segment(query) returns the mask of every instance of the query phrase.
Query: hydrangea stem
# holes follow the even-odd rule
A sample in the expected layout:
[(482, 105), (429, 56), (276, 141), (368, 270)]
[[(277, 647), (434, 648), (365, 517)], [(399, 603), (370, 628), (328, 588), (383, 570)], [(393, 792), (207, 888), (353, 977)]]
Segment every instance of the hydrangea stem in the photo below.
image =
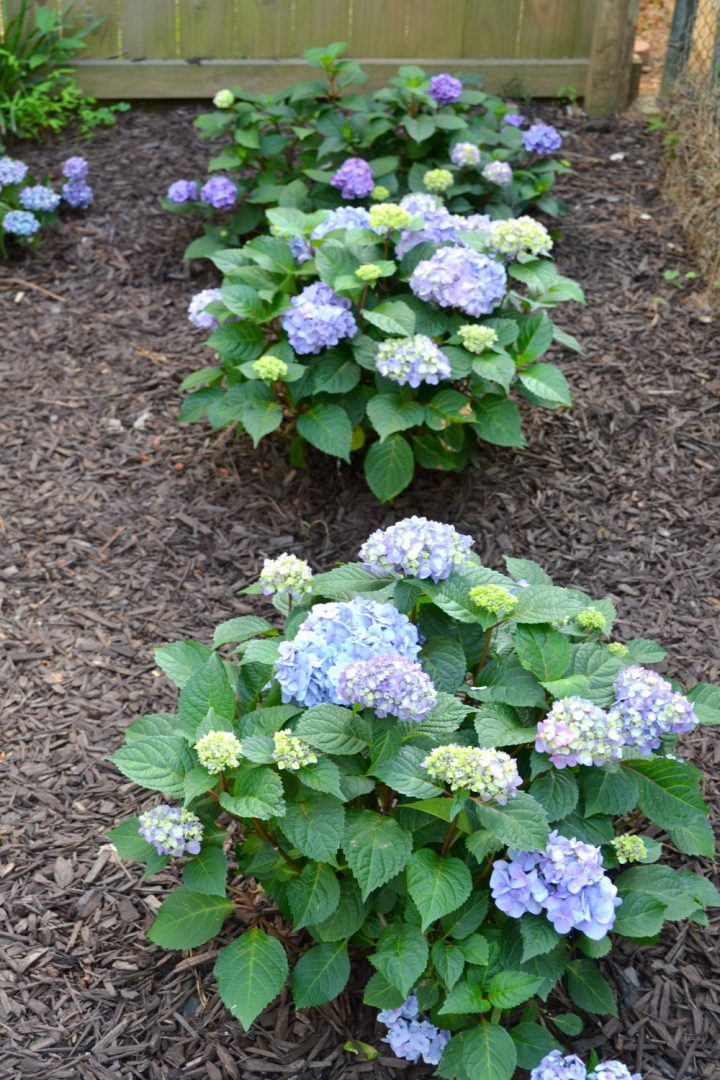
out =
[(497, 623), (487, 629), (485, 633), (481, 654), (477, 664), (473, 671), (473, 682), (477, 680), (484, 667), (488, 657), (491, 642), (494, 629)]
[(451, 844), (456, 828), (456, 819), (453, 819), (450, 823), (444, 839), (440, 854), (441, 858), (447, 854), (451, 846)]
[(255, 830), (260, 837), (273, 848), (296, 873), (299, 873), (299, 867), (282, 848), (276, 838), (270, 831), (265, 828), (257, 818), (252, 819)]

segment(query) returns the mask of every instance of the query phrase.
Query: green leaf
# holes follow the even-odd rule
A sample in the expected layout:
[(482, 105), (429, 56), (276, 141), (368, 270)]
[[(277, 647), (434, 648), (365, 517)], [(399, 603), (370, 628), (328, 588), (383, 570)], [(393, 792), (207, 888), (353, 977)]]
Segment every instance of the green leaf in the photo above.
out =
[(275, 430), (282, 424), (283, 414), (280, 404), (274, 401), (259, 400), (247, 402), (242, 409), (241, 422), (252, 441), (255, 448), (264, 436)]
[(528, 727), (520, 724), (514, 709), (508, 705), (488, 703), (480, 706), (474, 720), (479, 747), (490, 748), (534, 743), (536, 735), (536, 726)]
[(530, 794), (544, 806), (550, 822), (558, 821), (568, 816), (575, 808), (578, 802), (579, 796), (577, 781), (571, 772), (554, 769), (535, 779), (530, 788)]
[(487, 891), (480, 890), (474, 892), (471, 896), (459, 910), (446, 917), (441, 921), (444, 934), (458, 941), (464, 940), (469, 936), (474, 933), (483, 922), (487, 914), (489, 905), (489, 899)]
[(513, 613), (516, 623), (549, 623), (573, 617), (590, 604), (588, 598), (581, 592), (550, 585), (534, 584), (518, 592), (518, 604)]
[(414, 334), (416, 318), (415, 313), (409, 306), (401, 301), (385, 301), (373, 309), (363, 311), (363, 316), (366, 321), (376, 326), (385, 333), (398, 336), (403, 338)]
[(452, 1014), (458, 1015), (483, 1013), (490, 1011), (491, 1006), (489, 1002), (483, 995), (481, 987), (465, 978), (456, 984), (450, 991), (444, 1003), (438, 1011), (440, 1016)]
[(423, 114), (414, 117), (407, 115), (403, 121), (403, 125), (411, 139), (417, 143), (422, 142), (434, 135), (436, 128), (436, 123), (433, 117)]
[(189, 730), (180, 725), (179, 718), (176, 714), (147, 714), (136, 718), (125, 730), (124, 735), (127, 742), (143, 736), (177, 736), (190, 737), (193, 733), (192, 729)]
[(568, 993), (572, 1001), (580, 1008), (587, 1012), (596, 1014), (618, 1016), (617, 1007), (613, 991), (599, 971), (596, 962), (587, 958), (569, 962), (566, 969)]
[(404, 869), (410, 857), (412, 849), (412, 837), (393, 819), (368, 811), (350, 811), (347, 816), (347, 824), (342, 845), (350, 868), (361, 888), (363, 900), (374, 890), (389, 881)]
[[(678, 872), (667, 866), (659, 865), (641, 865), (629, 868), (618, 877), (616, 883), (624, 905), (634, 895), (642, 895), (650, 898), (663, 905), (665, 920), (677, 921), (689, 918), (706, 905), (701, 893), (708, 882), (696, 875)], [(709, 897), (711, 903), (716, 901)]]
[(236, 710), (236, 699), (234, 691), (230, 683), (224, 663), (216, 653), (211, 653), (203, 665), (194, 673), (181, 690), (178, 705), (180, 718), (190, 723), (200, 724), (211, 708), (218, 716), (233, 722)]
[(358, 595), (366, 595), (386, 587), (387, 582), (376, 577), (358, 564), (346, 564), (331, 571), (315, 575), (312, 580), (313, 595), (335, 600), (349, 600)]
[(288, 901), (293, 917), (293, 926), (296, 931), (312, 923), (321, 922), (332, 915), (338, 905), (340, 898), (340, 888), (334, 872), (330, 867), (322, 863), (308, 862), (300, 875), (289, 882), (288, 889)]
[(693, 687), (687, 695), (693, 706), (701, 725), (720, 725), (720, 688), (710, 684), (700, 683)]
[(647, 639), (633, 639), (625, 643), (628, 650), (628, 656), (624, 658), (627, 663), (634, 663), (643, 665), (659, 663), (664, 659), (667, 654), (665, 650), (655, 642)]
[(512, 848), (527, 851), (539, 850), (545, 846), (549, 832), (549, 824), (543, 807), (532, 796), (520, 792), (503, 807), (475, 803), (475, 812), (482, 825), (503, 843)]
[(521, 427), (521, 417), (517, 406), (507, 398), (495, 396), (486, 396), (475, 403), (476, 422), (472, 427), (480, 439), (495, 445), (523, 448), (526, 444)]
[(221, 848), (213, 845), (206, 844), (202, 849), (199, 854), (187, 862), (183, 870), (183, 881), (185, 886), (192, 891), (209, 895), (225, 896), (228, 866), (228, 861), (227, 857)]
[(385, 928), (379, 940), (377, 950), (368, 958), (389, 983), (406, 996), (417, 982), (427, 966), (429, 953), (426, 937), (417, 926), (404, 923), (392, 923)]
[(191, 677), (207, 660), (211, 654), (211, 650), (203, 644), (193, 641), (178, 641), (156, 649), (154, 653), (155, 662), (177, 687), (183, 687)]
[(619, 817), (624, 815), (637, 806), (639, 789), (637, 779), (630, 772), (620, 769), (615, 770), (594, 768), (582, 770), (580, 781), (584, 800), (584, 812), (587, 817), (598, 814), (608, 814)]
[(519, 382), (534, 397), (554, 405), (570, 405), (573, 400), (565, 377), (561, 370), (553, 364), (547, 363), (539, 363), (526, 368), (519, 373)]
[(342, 802), (330, 795), (311, 792), (298, 801), (287, 804), (287, 812), (281, 824), (282, 831), (294, 847), (308, 858), (322, 862), (333, 861), (342, 840), (345, 824), (345, 812)]
[(183, 797), (185, 775), (194, 768), (195, 763), (185, 740), (179, 737), (163, 736), (148, 736), (133, 739), (108, 757), (124, 776), (147, 789), (161, 791), (170, 796)]
[(251, 770), (239, 776), (234, 782), (232, 795), (227, 792), (221, 793), (219, 801), (222, 807), (239, 818), (257, 818), (261, 820), (268, 820), (274, 817), (281, 817), (285, 812), (282, 781), (273, 769), (260, 767)]
[(519, 927), (523, 945), (522, 958), (523, 963), (537, 956), (542, 956), (554, 950), (562, 939), (545, 915), (539, 915), (525, 914), (520, 918)]
[(420, 913), (422, 930), (426, 930), (435, 920), (459, 908), (468, 898), (472, 889), (472, 879), (468, 868), (460, 859), (448, 856), (442, 857), (429, 849), (421, 849), (412, 855), (406, 868), (407, 888)]
[(313, 936), (323, 942), (335, 941), (352, 937), (363, 925), (367, 917), (367, 909), (362, 899), (357, 885), (354, 880), (346, 877), (340, 880), (340, 898), (336, 910), (321, 922), (307, 927)]
[(531, 1070), (538, 1065), (542, 1059), (554, 1049), (561, 1049), (560, 1045), (541, 1024), (531, 1021), (523, 1021), (510, 1030), (510, 1034), (517, 1050), (517, 1063), (520, 1068)]
[(486, 990), (488, 998), (493, 1006), (503, 1009), (508, 1009), (516, 1007), (533, 996), (541, 985), (542, 978), (519, 971), (505, 970), (497, 973), (490, 980)]
[(640, 893), (633, 893), (623, 897), (623, 901), (616, 913), (613, 931), (628, 938), (646, 938), (654, 936), (661, 930), (665, 917), (666, 905), (649, 895)]
[(161, 905), (147, 935), (154, 944), (166, 949), (183, 950), (192, 949), (205, 943), (218, 933), (225, 919), (234, 909), (233, 903), (221, 896), (201, 894), (183, 885), (174, 890)]
[(372, 767), (371, 773), (399, 793), (420, 799), (431, 798), (442, 793), (443, 789), (429, 782), (426, 771), (422, 768), (421, 763), (427, 756), (426, 751), (412, 746), (404, 745), (389, 760), (385, 760)]
[(552, 1017), (552, 1022), (562, 1033), (572, 1037), (576, 1037), (580, 1035), (583, 1029), (583, 1022), (581, 1018), (575, 1014), (571, 1013), (566, 1013)]
[(552, 343), (554, 335), (554, 326), (546, 312), (542, 311), (522, 319), (516, 345), (518, 364), (529, 364), (547, 351)]
[(461, 686), (464, 681), (467, 667), (467, 662), (463, 648), (459, 642), (448, 637), (436, 637), (426, 643), (421, 650), (420, 659), (423, 667), (437, 689), (452, 694)]
[(487, 939), (477, 932), (462, 940), (459, 946), (464, 957), (468, 963), (481, 966), (487, 966), (489, 961), (489, 945)]
[(349, 463), (352, 438), (352, 425), (346, 411), (340, 406), (317, 401), (308, 411), (299, 415), (297, 419), (297, 429), (300, 435), (312, 445), (323, 452), (340, 458)]
[(229, 311), (243, 318), (249, 319), (255, 322), (261, 322), (265, 318), (268, 309), (266, 304), (262, 301), (255, 290), (248, 285), (236, 284), (225, 281), (221, 288), (221, 301)]
[(447, 989), (451, 990), (460, 977), (465, 967), (465, 957), (460, 946), (450, 944), (442, 940), (437, 940), (432, 947), (432, 961), (438, 975)]
[(518, 625), (515, 632), (515, 641), (518, 658), (523, 666), (532, 672), (540, 682), (545, 682), (559, 679), (567, 673), (572, 663), (572, 648), (567, 637), (559, 632), (541, 624), (537, 625)]
[(498, 1025), (482, 1021), (478, 1026), (455, 1035), (446, 1046), (436, 1074), (446, 1080), (512, 1080), (517, 1066), (517, 1053), (514, 1042), (506, 1030)]
[(414, 470), (414, 454), (408, 442), (401, 435), (391, 435), (382, 442), (373, 443), (369, 448), (364, 461), (364, 471), (366, 480), (372, 492), (380, 502), (390, 501), (409, 485), (413, 478)]
[(380, 436), (381, 442), (393, 433), (421, 425), (424, 420), (426, 410), (416, 401), (404, 399), (399, 393), (378, 394), (367, 403), (367, 414), (373, 426)]
[(523, 667), (513, 655), (504, 655), (486, 664), (481, 673), (482, 686), (473, 688), (470, 695), (482, 701), (491, 701), (521, 707), (545, 708), (546, 704), (545, 693), (534, 675)]
[(508, 572), (515, 581), (527, 581), (529, 585), (545, 585), (552, 586), (553, 582), (549, 575), (536, 563), (530, 560), (518, 559), (505, 555), (504, 559)]
[(389, 984), (385, 978), (379, 972), (375, 972), (367, 982), (363, 997), (364, 1004), (380, 1009), (398, 1008), (404, 1001), (405, 995)]
[(120, 857), (128, 860), (145, 861), (149, 856), (155, 853), (155, 849), (139, 835), (140, 824), (137, 817), (133, 816), (107, 832), (107, 836), (116, 849)]
[(681, 850), (686, 854), (712, 857), (715, 849), (714, 835), (707, 819), (707, 810), (700, 791), (701, 773), (690, 764), (669, 759), (651, 758), (647, 760), (635, 760), (623, 763), (623, 768), (636, 777), (639, 787), (638, 801), (640, 808), (647, 817), (666, 831)]
[(228, 620), (220, 624), (215, 630), (213, 636), (213, 648), (216, 649), (224, 645), (232, 643), (238, 644), (274, 629), (266, 619), (252, 615), (247, 615)]
[(220, 951), (214, 967), (214, 974), (223, 1003), (247, 1031), (253, 1022), (282, 989), (288, 974), (287, 958), (282, 943), (254, 927)]
[(360, 370), (352, 355), (330, 352), (323, 355), (313, 373), (313, 393), (344, 394), (354, 389), (360, 380)]
[(308, 788), (332, 795), (344, 802), (344, 795), (341, 785), (341, 775), (338, 766), (332, 761), (325, 759), (321, 759), (317, 763), (306, 766), (300, 769), (297, 774), (299, 780)]
[(336, 998), (344, 989), (350, 975), (350, 964), (345, 941), (317, 945), (306, 952), (297, 963), (292, 974), (292, 990), (296, 1008), (300, 1009), (323, 1004)]
[(298, 722), (295, 729), (298, 736), (310, 745), (326, 753), (343, 756), (356, 754), (366, 748), (366, 742), (356, 734), (358, 719), (352, 711), (332, 704), (313, 706), (303, 713)]

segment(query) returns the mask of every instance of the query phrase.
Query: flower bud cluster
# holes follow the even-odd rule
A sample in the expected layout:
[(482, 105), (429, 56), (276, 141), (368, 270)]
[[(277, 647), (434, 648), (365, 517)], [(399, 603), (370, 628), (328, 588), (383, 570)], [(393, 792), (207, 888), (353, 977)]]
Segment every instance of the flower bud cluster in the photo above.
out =
[(273, 757), (279, 770), (296, 771), (308, 765), (317, 763), (318, 759), (316, 754), (302, 739), (292, 734), (287, 728), (275, 733), (273, 737), (274, 744)]
[(431, 778), (443, 782), (453, 791), (460, 790), (476, 793), (483, 802), (494, 801), (504, 806), (509, 798), (513, 798), (522, 782), (515, 760), (505, 752), (493, 749), (448, 744), (433, 749), (422, 764)]
[(504, 586), (490, 583), (476, 586), (470, 589), (469, 598), (476, 606), (494, 615), (508, 614), (518, 605), (518, 598)]
[(468, 351), (474, 354), (481, 354), (486, 350), (490, 348), (497, 342), (498, 338), (496, 330), (490, 327), (479, 325), (472, 325), (468, 324), (460, 327), (458, 333), (464, 348)]
[(288, 370), (287, 364), (281, 359), (270, 355), (266, 355), (253, 362), (252, 368), (254, 372), (259, 378), (269, 381), (275, 381), (282, 378), (287, 374)]
[(450, 155), (452, 163), (459, 167), (464, 167), (475, 166), (479, 164), (481, 157), (479, 148), (475, 144), (468, 142), (458, 142), (452, 149)]
[(494, 251), (509, 258), (515, 258), (521, 255), (548, 255), (553, 247), (553, 243), (545, 226), (528, 216), (522, 216), (517, 218), (494, 221), (490, 227), (488, 241), (489, 247)]
[(616, 857), (620, 864), (646, 861), (648, 853), (646, 846), (642, 837), (630, 834), (623, 834), (615, 837), (612, 842)]
[(426, 171), (423, 176), (423, 185), (430, 193), (441, 194), (448, 190), (452, 185), (454, 181), (453, 175), (449, 170), (441, 168), (437, 168)]
[(406, 229), (412, 221), (412, 215), (399, 204), (388, 202), (374, 204), (369, 211), (369, 227), (379, 233), (384, 234), (392, 230)]
[(237, 768), (242, 752), (241, 743), (232, 732), (222, 730), (213, 730), (199, 740), (194, 746), (200, 765), (213, 775), (227, 769)]
[(298, 600), (305, 598), (311, 591), (312, 572), (308, 563), (293, 554), (284, 553), (274, 559), (265, 559), (260, 575), (259, 580), (264, 595), (268, 596), (276, 593), (289, 595)]
[(607, 624), (607, 620), (601, 611), (595, 607), (590, 607), (579, 612), (576, 616), (576, 620), (578, 624), (583, 630), (594, 631), (603, 631)]

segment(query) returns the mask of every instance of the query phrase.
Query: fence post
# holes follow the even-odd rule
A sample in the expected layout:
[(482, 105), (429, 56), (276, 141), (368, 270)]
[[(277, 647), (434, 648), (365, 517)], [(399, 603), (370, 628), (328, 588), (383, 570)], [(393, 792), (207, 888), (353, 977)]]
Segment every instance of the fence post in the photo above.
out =
[(661, 88), (661, 96), (665, 96), (678, 76), (686, 67), (692, 43), (693, 31), (698, 8), (699, 0), (675, 0), (675, 7), (669, 35)]
[(596, 17), (593, 32), (591, 54), (584, 95), (585, 110), (590, 114), (607, 114), (626, 107), (629, 101), (632, 70), (632, 61), (635, 32), (640, 0), (596, 0)]

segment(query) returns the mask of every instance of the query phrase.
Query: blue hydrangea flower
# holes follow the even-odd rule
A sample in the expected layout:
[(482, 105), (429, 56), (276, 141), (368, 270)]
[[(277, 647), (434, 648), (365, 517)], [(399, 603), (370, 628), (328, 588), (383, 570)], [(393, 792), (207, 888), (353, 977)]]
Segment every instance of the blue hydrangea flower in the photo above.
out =
[(297, 264), (301, 265), (314, 257), (314, 251), (308, 240), (300, 236), (296, 236), (289, 239), (289, 246), (292, 254)]
[(431, 681), (419, 664), (395, 652), (372, 656), (369, 660), (354, 660), (341, 670), (337, 681), (338, 697), (344, 705), (358, 705), (373, 709), (380, 719), (390, 715), (404, 721), (419, 722), (432, 711), (437, 702), (437, 692)]
[(510, 862), (503, 860), (495, 860), (490, 880), (491, 893), (497, 908), (513, 918), (518, 918), (527, 913), (539, 915), (548, 896), (548, 888), (540, 876), (537, 867), (539, 860), (539, 853), (522, 853), (514, 852)]
[(484, 254), (460, 247), (445, 247), (437, 251), (430, 259), (420, 262), (410, 278), (411, 291), (422, 300), (433, 301), (441, 307), (454, 307), (473, 317), (491, 313), (505, 296), (507, 285), (507, 276), (504, 266)]
[(453, 243), (464, 226), (464, 219), (450, 213), (447, 209), (435, 196), (428, 194), (411, 194), (403, 198), (398, 205), (416, 217), (420, 217), (424, 220), (420, 229), (403, 229), (395, 248), (397, 257), (401, 258), (421, 242), (428, 241), (442, 244)]
[(60, 196), (51, 187), (39, 184), (22, 188), (18, 195), (19, 202), (24, 209), (39, 212), (50, 212), (56, 209), (60, 202)]
[(659, 746), (663, 735), (688, 733), (697, 725), (698, 719), (691, 703), (684, 695), (673, 691), (671, 684), (655, 672), (633, 664), (619, 672), (614, 684), (616, 700), (608, 715), (621, 726), (625, 744), (634, 748), (638, 754), (646, 755)]
[(421, 383), (437, 385), (440, 380), (451, 377), (451, 364), (432, 339), (422, 334), (418, 334), (411, 337), (388, 339), (380, 344), (376, 359), (377, 370), (384, 376), (401, 385), (407, 384), (416, 389)]
[(183, 204), (198, 199), (198, 184), (193, 180), (179, 179), (168, 186), (167, 194), (167, 198), (172, 202), (176, 204)]
[(23, 162), (17, 159), (10, 158), (9, 156), (4, 156), (0, 158), (0, 187), (22, 183), (28, 171), (28, 166)]
[(486, 180), (499, 186), (504, 186), (510, 184), (513, 178), (512, 168), (508, 162), (496, 160), (493, 160), (484, 166), (482, 170), (482, 175)]
[(523, 144), (526, 151), (541, 154), (549, 154), (559, 149), (563, 142), (561, 135), (553, 126), (540, 123), (535, 123), (523, 134)]
[(227, 176), (212, 176), (201, 188), (200, 196), (202, 201), (219, 210), (229, 210), (234, 206), (237, 198), (237, 187)]
[(429, 1022), (420, 1020), (417, 998), (412, 993), (399, 1008), (378, 1013), (377, 1020), (388, 1028), (388, 1035), (381, 1041), (388, 1042), (396, 1057), (416, 1063), (421, 1058), (427, 1064), (435, 1065), (439, 1064), (444, 1048), (450, 1037), (450, 1032), (439, 1029)]
[(88, 173), (88, 163), (82, 156), (72, 156), (63, 162), (61, 170), (66, 179), (71, 180), (86, 180)]
[(212, 313), (204, 311), (208, 304), (221, 300), (221, 292), (219, 288), (209, 288), (196, 293), (192, 298), (187, 310), (189, 322), (198, 329), (211, 330), (215, 329), (220, 325), (218, 320)]
[(628, 1068), (622, 1063), (616, 1060), (609, 1060), (598, 1064), (593, 1072), (587, 1076), (587, 1080), (642, 1080), (641, 1074), (631, 1074)]
[(421, 579), (431, 578), (435, 582), (447, 579), (452, 573), (462, 573), (469, 565), (469, 552), (474, 543), (472, 537), (457, 532), (453, 526), (429, 520), (425, 517), (411, 516), (385, 529), (374, 531), (361, 547), (359, 557), (365, 569), (382, 577), (394, 572)]
[(441, 73), (431, 79), (429, 87), (429, 93), (439, 105), (445, 105), (455, 103), (460, 99), (463, 88), (461, 81), (447, 73)]
[(67, 204), (76, 209), (87, 209), (93, 201), (93, 188), (82, 180), (69, 180), (62, 186), (62, 197)]
[(502, 116), (502, 123), (518, 128), (523, 126), (525, 122), (525, 118), (522, 114), (510, 112)]
[(41, 227), (40, 223), (32, 212), (21, 210), (7, 212), (2, 219), (2, 226), (7, 233), (21, 237), (29, 237), (35, 234)]
[(452, 149), (450, 155), (452, 163), (459, 167), (466, 167), (479, 165), (480, 159), (480, 150), (475, 144), (468, 142), (458, 142)]
[(161, 804), (139, 815), (139, 834), (147, 843), (152, 844), (158, 854), (179, 857), (185, 854), (196, 855), (200, 852), (203, 829), (202, 822), (193, 814), (167, 804)]
[(560, 1050), (554, 1050), (545, 1056), (538, 1066), (532, 1070), (530, 1080), (586, 1080), (586, 1068), (582, 1061), (575, 1055), (563, 1055)]
[(352, 338), (358, 331), (357, 323), (350, 311), (350, 301), (335, 294), (329, 285), (317, 281), (291, 299), (291, 307), (284, 311), (280, 321), (288, 336), (290, 344), (297, 354), (304, 355), (317, 353), (330, 346), (336, 345), (345, 338)]
[(352, 157), (347, 159), (333, 175), (329, 183), (338, 189), (344, 199), (363, 198), (370, 195), (374, 187), (374, 181), (371, 168), (362, 158)]
[(281, 689), (284, 704), (293, 701), (306, 707), (327, 702), (340, 704), (339, 681), (341, 673), (351, 662), (393, 652), (414, 661), (421, 649), (417, 628), (391, 604), (358, 597), (347, 602), (334, 602), (316, 605), (302, 623), (294, 639), (280, 643), (276, 677)]
[(580, 764), (587, 766), (600, 766), (617, 759), (620, 755), (624, 741), (622, 727), (618, 719), (586, 699), (576, 696), (572, 696), (556, 701), (546, 716), (537, 726), (535, 749), (539, 752), (549, 754), (553, 765), (559, 769)]
[(311, 240), (320, 240), (333, 231), (362, 228), (369, 228), (369, 213), (364, 207), (344, 206), (331, 211), (325, 219), (314, 227), (310, 235)]
[(400, 1018), (408, 1020), (418, 1019), (419, 1011), (419, 1007), (417, 998), (415, 994), (410, 994), (402, 1004), (402, 1005), (394, 1009), (383, 1010), (377, 1014), (377, 1021), (389, 1027), (393, 1024)]

